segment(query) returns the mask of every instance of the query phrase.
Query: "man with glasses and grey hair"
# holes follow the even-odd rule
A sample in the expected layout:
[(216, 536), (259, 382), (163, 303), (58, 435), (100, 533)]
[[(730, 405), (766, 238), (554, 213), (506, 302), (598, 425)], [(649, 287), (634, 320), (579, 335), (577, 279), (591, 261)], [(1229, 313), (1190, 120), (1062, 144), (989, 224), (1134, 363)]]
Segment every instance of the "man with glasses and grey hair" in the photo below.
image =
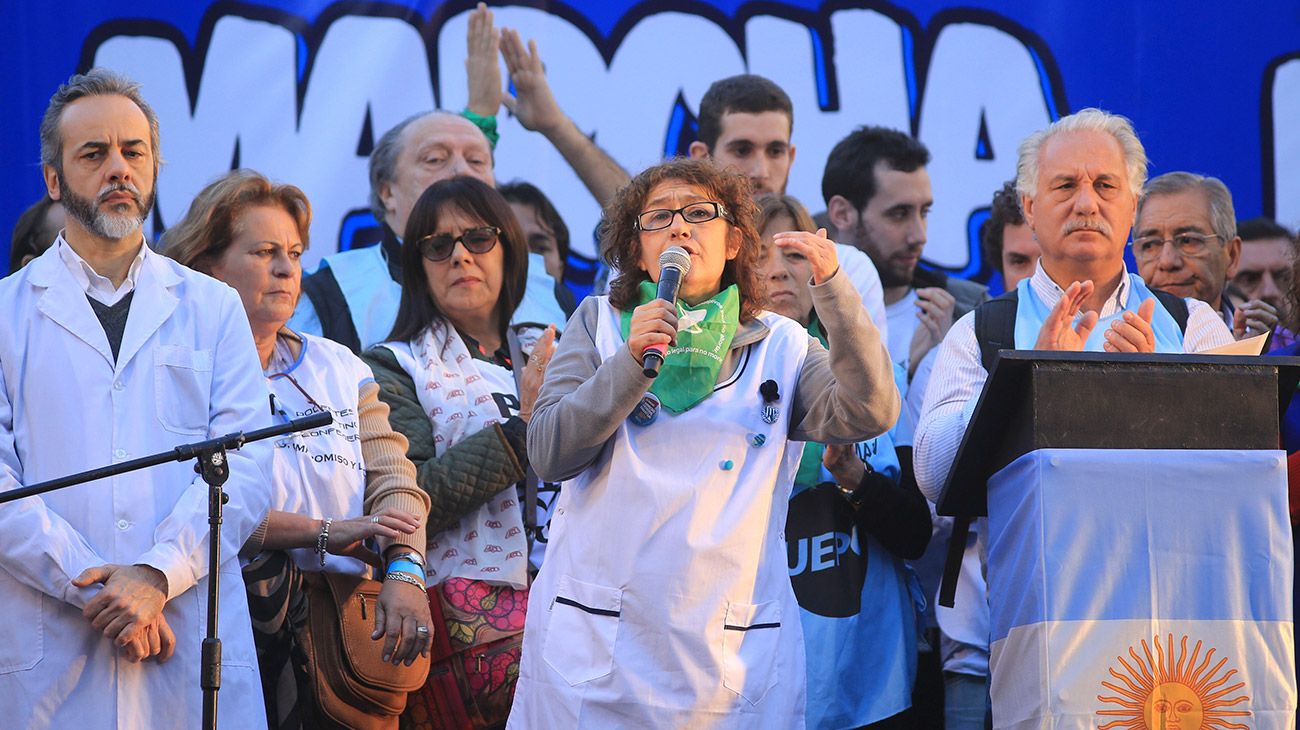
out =
[[(234, 290), (150, 251), (141, 228), (152, 208), (160, 157), (158, 122), (136, 83), (101, 68), (71, 78), (52, 96), (41, 125), (41, 153), (47, 193), (66, 207), (65, 228), (46, 252), (0, 283), (0, 309), (8, 318), (0, 333), (0, 492), (169, 450), (179, 445), (269, 425), (266, 390), (247, 318)], [(0, 703), (5, 727), (64, 728), (196, 727), (202, 718), (201, 643), (206, 627), (208, 488), (188, 463), (176, 462), (0, 505)], [(268, 510), (269, 441), (230, 452), (222, 547), (219, 616), (222, 727), (247, 728), (265, 724), (248, 607), (236, 555)]]
[(1165, 174), (1149, 180), (1138, 202), (1134, 231), (1133, 252), (1140, 274), (1148, 285), (1184, 297), (1199, 299), (1219, 312), (1238, 340), (1273, 331), (1279, 320), (1277, 308), (1268, 302), (1254, 298), (1235, 308), (1225, 292), (1226, 283), (1235, 275), (1241, 258), (1242, 242), (1238, 235), (1231, 193), (1223, 182), (1216, 178), (1180, 171)]

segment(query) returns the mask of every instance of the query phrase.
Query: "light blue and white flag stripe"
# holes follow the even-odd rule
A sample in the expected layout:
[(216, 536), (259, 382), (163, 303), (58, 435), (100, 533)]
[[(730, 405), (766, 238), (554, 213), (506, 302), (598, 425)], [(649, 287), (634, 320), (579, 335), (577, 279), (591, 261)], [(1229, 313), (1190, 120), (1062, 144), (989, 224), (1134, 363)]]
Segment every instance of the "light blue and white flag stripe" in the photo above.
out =
[[(989, 480), (988, 576), (992, 629), (991, 664), (995, 726), (1002, 728), (1090, 728), (1193, 727), (1197, 716), (1206, 728), (1293, 728), (1296, 693), (1292, 612), (1292, 546), (1288, 519), (1285, 460), (1281, 451), (1055, 450), (1028, 453)], [(1151, 715), (1162, 707), (1177, 715), (1181, 706), (1188, 715), (1177, 724), (1170, 715)]]

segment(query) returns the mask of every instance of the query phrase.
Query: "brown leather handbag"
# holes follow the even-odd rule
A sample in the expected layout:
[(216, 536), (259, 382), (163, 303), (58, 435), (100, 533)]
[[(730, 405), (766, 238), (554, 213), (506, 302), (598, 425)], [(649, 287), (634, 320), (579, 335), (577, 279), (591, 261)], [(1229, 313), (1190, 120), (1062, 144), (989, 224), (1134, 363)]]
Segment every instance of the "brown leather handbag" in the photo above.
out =
[(370, 639), (375, 626), (375, 612), (382, 583), (348, 574), (323, 572), (304, 574), (304, 585), (310, 605), (310, 630), (304, 633), (303, 646), (308, 658), (307, 668), (316, 704), (320, 712), (319, 727), (365, 730), (398, 727), (398, 717), (406, 707), (408, 693), (423, 686), (429, 671), (430, 659), (420, 655), (409, 668), (403, 663), (396, 665), (382, 660), (383, 639)]

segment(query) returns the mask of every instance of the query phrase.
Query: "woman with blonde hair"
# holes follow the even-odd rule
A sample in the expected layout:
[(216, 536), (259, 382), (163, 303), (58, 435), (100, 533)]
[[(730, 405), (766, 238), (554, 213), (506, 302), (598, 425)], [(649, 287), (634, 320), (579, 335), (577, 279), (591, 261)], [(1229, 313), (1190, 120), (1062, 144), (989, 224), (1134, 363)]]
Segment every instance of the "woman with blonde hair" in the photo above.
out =
[[(409, 665), (430, 648), (430, 618), (423, 592), (424, 523), (429, 500), (415, 484), (414, 469), (405, 457), (406, 440), (389, 427), (387, 407), (377, 398), (378, 388), (368, 367), (346, 348), (323, 338), (297, 333), (285, 326), (300, 295), (301, 257), (307, 246), (311, 212), (306, 196), (295, 186), (275, 184), (256, 172), (238, 169), (213, 182), (196, 196), (186, 217), (166, 232), (164, 254), (233, 286), (243, 302), (270, 391), (270, 411), (278, 422), (329, 410), (335, 419), (331, 427), (276, 440), (271, 513), (244, 547), (243, 555), (254, 558), (245, 570), (270, 727), (310, 727), (320, 724), (302, 651), (310, 611), (302, 590), (303, 571), (327, 571), (369, 576), (372, 564), (384, 568), (372, 639), (383, 640), (383, 659)], [(368, 727), (396, 726), (396, 717), (365, 717)], [(381, 552), (377, 554), (364, 544), (373, 537)]]

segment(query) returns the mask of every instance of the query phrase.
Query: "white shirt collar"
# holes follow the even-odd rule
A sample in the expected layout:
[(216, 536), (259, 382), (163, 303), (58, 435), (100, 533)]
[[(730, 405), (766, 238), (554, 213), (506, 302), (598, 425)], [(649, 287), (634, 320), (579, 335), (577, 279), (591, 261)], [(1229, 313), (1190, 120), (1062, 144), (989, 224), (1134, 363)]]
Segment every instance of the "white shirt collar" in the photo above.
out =
[[(1030, 280), (1030, 287), (1034, 292), (1049, 308), (1054, 306), (1064, 295), (1064, 291), (1044, 270), (1040, 259)], [(1126, 305), (1130, 289), (1129, 273), (1125, 267), (1122, 276), (1116, 289), (1103, 305), (1099, 313), (1100, 317), (1110, 316), (1123, 309)]]
[(115, 288), (110, 280), (94, 271), (92, 267), (68, 245), (61, 231), (55, 243), (60, 258), (87, 295), (108, 306), (114, 305), (134, 289), (142, 266), (149, 249), (142, 237), (137, 254), (130, 265), (123, 283)]

